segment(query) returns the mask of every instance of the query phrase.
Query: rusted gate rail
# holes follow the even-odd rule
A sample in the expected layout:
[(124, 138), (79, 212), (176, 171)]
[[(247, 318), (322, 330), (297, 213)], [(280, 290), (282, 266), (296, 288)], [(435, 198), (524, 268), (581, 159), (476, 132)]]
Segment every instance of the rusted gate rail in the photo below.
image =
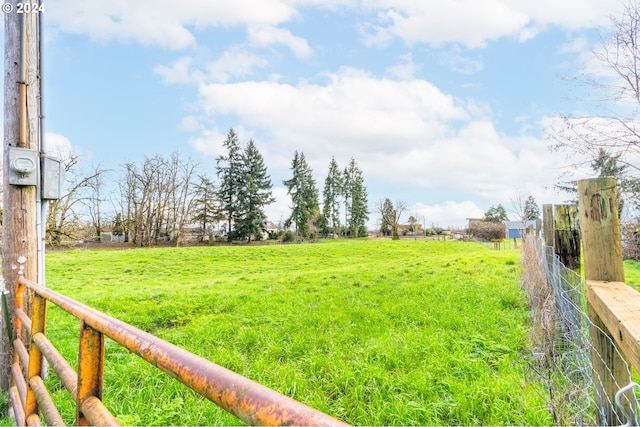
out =
[[(119, 425), (117, 420), (102, 403), (104, 372), (104, 336), (108, 337), (250, 425), (346, 425), (345, 423), (156, 337), (24, 278), (18, 280), (14, 326), (14, 363), (11, 370), (12, 382), (9, 394), (17, 425), (40, 425), (42, 416), (47, 425), (65, 425), (41, 378), (43, 357), (47, 359), (65, 387), (76, 402), (76, 425)], [(80, 319), (81, 324), (77, 373), (48, 340), (45, 335), (47, 300)], [(25, 294), (29, 290), (34, 292), (31, 318), (24, 312)], [(29, 351), (20, 337), (26, 337), (30, 340)]]

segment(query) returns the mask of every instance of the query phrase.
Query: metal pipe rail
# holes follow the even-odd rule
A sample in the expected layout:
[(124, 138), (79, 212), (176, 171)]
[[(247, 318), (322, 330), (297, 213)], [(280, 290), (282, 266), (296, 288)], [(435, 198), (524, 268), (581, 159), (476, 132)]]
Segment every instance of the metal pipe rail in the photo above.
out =
[[(22, 398), (19, 387), (13, 386), (10, 395), (17, 424), (39, 424), (38, 412), (42, 413), (48, 425), (60, 425), (61, 419), (51, 400), (43, 394), (43, 384), (40, 378), (42, 357), (46, 358), (66, 388), (76, 401), (76, 425), (120, 425), (102, 403), (102, 391), (104, 375), (104, 336), (108, 337), (245, 422), (251, 425), (348, 425), (341, 421), (183, 349), (58, 293), (21, 277), (18, 282), (16, 298), (16, 309), (25, 301), (24, 294), (27, 289), (34, 292), (33, 313), (30, 328), (31, 344), (27, 361), (22, 360), (26, 355), (25, 351), (15, 352), (14, 361), (19, 369), (18, 359), (28, 367), (26, 397)], [(45, 337), (46, 300), (51, 302), (81, 320), (80, 347), (77, 374)], [(18, 337), (24, 325), (21, 316), (14, 319), (14, 328)]]

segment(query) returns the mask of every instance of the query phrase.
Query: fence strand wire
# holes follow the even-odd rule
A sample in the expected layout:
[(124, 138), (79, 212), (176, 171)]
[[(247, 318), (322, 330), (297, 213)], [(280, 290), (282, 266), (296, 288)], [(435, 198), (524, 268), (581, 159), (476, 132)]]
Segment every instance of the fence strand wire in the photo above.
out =
[[(562, 264), (552, 248), (543, 245), (533, 236), (526, 236), (523, 243), (522, 261), (524, 266), (523, 287), (528, 294), (533, 318), (532, 338), (534, 362), (532, 367), (539, 380), (543, 382), (548, 393), (548, 408), (557, 425), (575, 425), (586, 426), (603, 424), (604, 414), (616, 410), (615, 401), (601, 393), (607, 383), (614, 383), (617, 391), (629, 384), (619, 384), (613, 371), (621, 369), (631, 377), (630, 368), (621, 355), (605, 354), (594, 346), (594, 334), (599, 334), (600, 338), (612, 344), (612, 338), (590, 321), (582, 277)], [(631, 414), (627, 420), (616, 417), (615, 425), (637, 425), (637, 401), (632, 389), (626, 396), (631, 396), (625, 412)], [(604, 371), (609, 378), (603, 378), (594, 374), (593, 359), (607, 367)], [(613, 359), (621, 366), (610, 366)], [(605, 348), (617, 350), (613, 344)]]

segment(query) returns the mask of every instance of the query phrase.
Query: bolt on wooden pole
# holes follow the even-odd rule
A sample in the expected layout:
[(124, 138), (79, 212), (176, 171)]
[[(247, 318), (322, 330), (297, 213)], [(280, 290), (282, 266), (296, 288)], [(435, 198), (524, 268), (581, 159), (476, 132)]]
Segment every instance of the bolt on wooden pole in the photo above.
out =
[[(624, 273), (616, 185), (615, 178), (596, 178), (578, 181), (580, 225), (584, 249), (584, 271), (586, 280), (592, 280), (616, 282), (624, 282)], [(625, 363), (609, 334), (604, 324), (589, 303), (588, 308), (591, 321), (591, 335), (593, 343), (592, 362), (594, 373), (598, 425), (619, 425), (626, 422), (624, 415), (615, 405), (615, 393), (632, 381)]]

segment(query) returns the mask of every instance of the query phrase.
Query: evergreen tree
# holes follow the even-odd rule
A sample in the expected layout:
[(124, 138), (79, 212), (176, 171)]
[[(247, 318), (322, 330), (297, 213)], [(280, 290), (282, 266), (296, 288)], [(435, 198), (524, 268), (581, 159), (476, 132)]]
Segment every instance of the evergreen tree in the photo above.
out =
[(527, 221), (531, 220), (535, 220), (541, 217), (541, 214), (537, 203), (536, 202), (534, 197), (531, 195), (525, 200), (524, 213), (524, 220)]
[(223, 218), (221, 215), (219, 203), (215, 186), (212, 180), (205, 175), (199, 175), (198, 181), (195, 185), (195, 195), (194, 204), (195, 202), (193, 221), (199, 224), (202, 232), (200, 240), (202, 241), (207, 232), (212, 229), (213, 224)]
[(487, 222), (503, 222), (508, 221), (508, 217), (505, 208), (500, 204), (498, 204), (497, 207), (491, 206), (485, 214), (484, 219)]
[(597, 155), (591, 162), (591, 167), (598, 175), (598, 177), (614, 177), (618, 180), (626, 174), (628, 165), (620, 164), (620, 159), (623, 153), (611, 154), (601, 147), (598, 151)]
[(222, 145), (227, 149), (227, 154), (219, 156), (217, 160), (217, 174), (220, 180), (220, 185), (217, 193), (221, 203), (221, 209), (227, 222), (228, 239), (231, 240), (231, 235), (233, 220), (238, 209), (238, 189), (241, 185), (242, 181), (241, 171), (242, 167), (242, 157), (241, 148), (238, 141), (238, 137), (234, 130), (230, 129), (227, 138)]
[(305, 238), (309, 237), (314, 220), (316, 220), (319, 214), (318, 192), (315, 181), (312, 176), (312, 171), (307, 163), (303, 153), (296, 151), (293, 158), (291, 168), (293, 177), (291, 179), (283, 181), (292, 200), (292, 211), (291, 215), (285, 222), (285, 227), (289, 227), (294, 223), (296, 228), (296, 234)]
[(262, 238), (262, 234), (266, 229), (267, 216), (264, 210), (265, 206), (276, 201), (272, 196), (272, 184), (262, 157), (253, 140), (250, 140), (241, 156), (242, 164), (240, 173), (241, 179), (240, 185), (237, 191), (238, 195), (237, 208), (234, 214), (234, 227), (233, 238), (246, 239), (250, 242), (252, 237), (256, 239)]
[(113, 229), (112, 234), (116, 236), (120, 236), (124, 234), (124, 224), (121, 213), (116, 213), (115, 220), (114, 218), (113, 225)]
[(323, 215), (326, 226), (333, 234), (337, 234), (340, 226), (340, 203), (339, 198), (343, 191), (343, 176), (334, 157), (332, 157), (329, 167), (329, 171), (324, 183), (323, 196)]
[(362, 172), (352, 157), (350, 162), (344, 173), (344, 190), (347, 212), (347, 225), (353, 237), (358, 237), (366, 233), (365, 223), (369, 219), (368, 202), (368, 198), (363, 176)]

